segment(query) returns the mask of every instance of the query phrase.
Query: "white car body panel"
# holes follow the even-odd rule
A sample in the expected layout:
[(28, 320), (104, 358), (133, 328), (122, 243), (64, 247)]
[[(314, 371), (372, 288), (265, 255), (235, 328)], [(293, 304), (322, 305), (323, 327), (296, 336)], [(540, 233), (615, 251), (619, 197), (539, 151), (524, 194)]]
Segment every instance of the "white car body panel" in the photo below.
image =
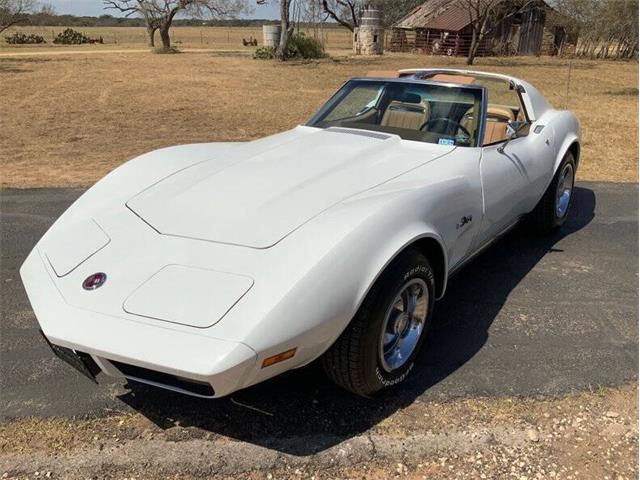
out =
[(50, 235), (49, 244), (46, 255), (47, 259), (58, 277), (62, 277), (68, 274), (82, 262), (109, 244), (111, 240), (104, 230), (93, 220), (86, 220), (71, 222), (63, 228), (53, 230)]
[[(210, 327), (219, 321), (250, 289), (254, 283), (251, 277), (212, 270), (178, 265), (166, 265), (126, 298), (123, 304), (123, 310), (129, 314), (200, 328)], [(159, 296), (157, 292), (171, 292), (171, 295)]]
[[(411, 155), (398, 136), (353, 131), (334, 128), (292, 137), (287, 142), (269, 149), (249, 143), (237, 149), (232, 157), (220, 158), (205, 161), (176, 173), (140, 193), (127, 202), (127, 206), (159, 232), (165, 234), (259, 248), (269, 248), (311, 218), (352, 195), (374, 187), (413, 168), (452, 151), (454, 147), (429, 144), (424, 146), (420, 155)], [(201, 209), (193, 211), (193, 205), (202, 205)]]
[[(457, 147), (404, 140), (394, 135), (303, 126), (254, 142), (183, 145), (145, 154), (117, 168), (81, 196), (50, 228), (24, 262), (20, 274), (43, 332), (52, 343), (89, 354), (106, 374), (122, 376), (113, 360), (210, 384), (217, 398), (318, 358), (340, 335), (387, 264), (414, 241), (440, 249), (440, 256), (433, 260), (435, 269), (442, 272), (437, 291), (443, 296), (448, 275), (535, 206), (552, 179), (558, 164), (570, 147), (580, 140), (579, 124), (572, 113), (553, 110), (539, 92), (525, 82), (505, 76), (524, 88), (531, 129), (526, 137), (513, 139), (501, 155), (496, 147)], [(83, 280), (97, 272), (107, 272), (107, 282), (100, 288), (88, 292), (81, 287)], [(295, 357), (264, 369), (264, 359), (295, 347)], [(165, 388), (184, 390), (159, 382)]]

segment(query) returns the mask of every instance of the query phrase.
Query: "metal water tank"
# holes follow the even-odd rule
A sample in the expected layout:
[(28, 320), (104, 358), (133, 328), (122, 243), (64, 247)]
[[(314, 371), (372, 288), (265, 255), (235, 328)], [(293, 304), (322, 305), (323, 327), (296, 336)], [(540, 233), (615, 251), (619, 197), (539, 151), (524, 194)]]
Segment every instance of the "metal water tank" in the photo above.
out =
[(363, 12), (360, 23), (360, 27), (373, 27), (380, 28), (382, 25), (382, 10), (377, 8), (367, 7)]
[(263, 25), (263, 45), (266, 47), (272, 47), (276, 48), (279, 44), (281, 35), (282, 28), (281, 25)]

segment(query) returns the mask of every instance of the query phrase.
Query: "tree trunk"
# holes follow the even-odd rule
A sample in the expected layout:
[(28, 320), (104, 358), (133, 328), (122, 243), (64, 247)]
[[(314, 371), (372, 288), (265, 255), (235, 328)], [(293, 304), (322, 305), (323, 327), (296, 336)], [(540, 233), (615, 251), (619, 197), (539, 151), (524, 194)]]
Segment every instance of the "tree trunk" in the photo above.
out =
[(467, 65), (472, 65), (474, 61), (478, 51), (480, 45), (484, 39), (487, 32), (487, 23), (490, 17), (486, 16), (486, 17), (477, 19), (477, 24), (473, 25), (473, 30), (472, 41), (467, 59)]
[(149, 47), (155, 47), (155, 32), (157, 28), (149, 26), (146, 27), (146, 28), (148, 44)]
[(159, 28), (159, 31), (163, 49), (167, 49), (167, 50), (171, 48), (170, 38), (169, 31), (171, 24), (170, 22), (162, 24)]
[(289, 41), (293, 32), (293, 28), (290, 25), (289, 15), (290, 11), (290, 0), (280, 0), (280, 10), (281, 32), (280, 42), (276, 51), (276, 56), (279, 60), (284, 61), (287, 59), (288, 53), (288, 47)]
[(475, 52), (477, 51), (478, 37), (477, 33), (475, 28), (474, 28), (472, 33), (472, 37), (471, 42), (468, 53), (466, 63), (468, 65), (472, 65), (474, 61), (475, 57)]

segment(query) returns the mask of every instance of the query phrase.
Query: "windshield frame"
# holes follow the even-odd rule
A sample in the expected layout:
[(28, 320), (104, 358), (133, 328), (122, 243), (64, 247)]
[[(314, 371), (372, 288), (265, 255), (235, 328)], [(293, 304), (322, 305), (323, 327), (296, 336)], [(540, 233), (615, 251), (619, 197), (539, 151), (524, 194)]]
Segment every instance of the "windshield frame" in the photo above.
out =
[[(304, 125), (309, 127), (325, 129), (330, 128), (342, 128), (335, 126), (321, 126), (316, 124), (349, 93), (348, 87), (350, 83), (360, 83), (385, 84), (392, 83), (422, 85), (438, 87), (454, 88), (462, 90), (470, 90), (476, 92), (480, 91), (481, 100), (481, 104), (478, 133), (475, 139), (474, 145), (464, 146), (459, 144), (455, 147), (470, 148), (481, 148), (484, 135), (487, 116), (487, 90), (485, 86), (477, 84), (461, 84), (419, 79), (411, 77), (390, 78), (379, 77), (355, 77), (343, 83), (337, 91), (316, 112)], [(433, 143), (416, 140), (403, 139), (410, 142), (433, 144)], [(365, 128), (349, 127), (350, 129), (366, 131), (374, 131)], [(374, 130), (381, 133), (385, 133), (389, 135), (395, 135), (397, 134)]]

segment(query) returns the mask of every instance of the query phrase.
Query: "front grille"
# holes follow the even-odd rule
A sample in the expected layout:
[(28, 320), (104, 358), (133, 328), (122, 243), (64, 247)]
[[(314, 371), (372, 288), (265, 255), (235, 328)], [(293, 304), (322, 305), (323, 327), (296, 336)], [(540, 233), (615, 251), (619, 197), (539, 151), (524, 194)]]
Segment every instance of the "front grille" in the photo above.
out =
[(214, 397), (214, 389), (207, 383), (189, 379), (145, 368), (111, 360), (108, 360), (126, 377), (135, 381), (148, 382), (177, 389), (185, 392), (207, 397)]

